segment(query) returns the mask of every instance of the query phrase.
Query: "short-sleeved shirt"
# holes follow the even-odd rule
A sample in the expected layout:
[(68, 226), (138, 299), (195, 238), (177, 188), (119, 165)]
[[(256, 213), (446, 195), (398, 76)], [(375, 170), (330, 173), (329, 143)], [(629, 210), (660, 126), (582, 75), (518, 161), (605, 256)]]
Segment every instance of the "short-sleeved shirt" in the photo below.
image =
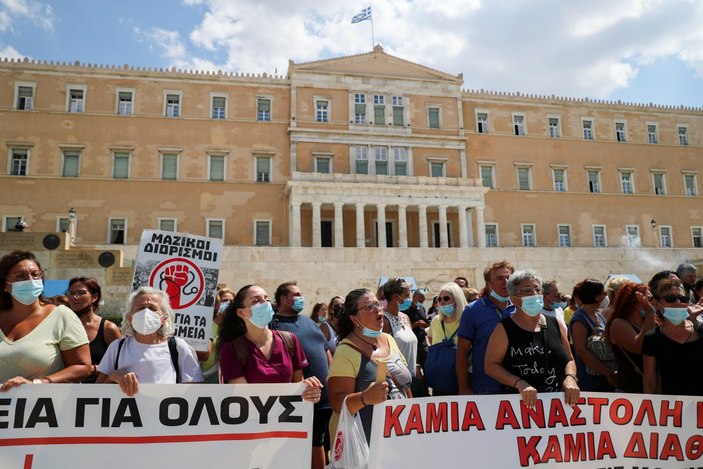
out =
[[(138, 342), (133, 336), (127, 336), (119, 352), (118, 369), (124, 369), (134, 372), (139, 382), (145, 384), (175, 384), (177, 380), (176, 371), (173, 365), (167, 340), (154, 344), (146, 344)], [(180, 338), (175, 338), (178, 355), (179, 369), (182, 383), (198, 383), (204, 380), (194, 349), (184, 340)], [(121, 339), (117, 339), (110, 344), (98, 367), (98, 371), (107, 375), (115, 371), (115, 363)]]
[(703, 325), (693, 320), (693, 326), (699, 335), (699, 339), (691, 342), (686, 342), (682, 344), (672, 340), (661, 332), (661, 326), (649, 331), (645, 335), (642, 348), (642, 355), (653, 356), (656, 360), (657, 369), (661, 376), (662, 394), (703, 396), (703, 375), (700, 371), (703, 364)]
[(408, 368), (413, 376), (415, 375), (415, 367), (417, 363), (418, 349), (418, 340), (412, 329), (409, 317), (404, 312), (398, 312), (397, 317), (386, 311), (384, 311), (384, 318), (389, 322), (392, 335), (407, 364)]
[[(456, 320), (450, 323), (444, 322), (444, 330), (442, 327), (442, 318), (440, 314), (431, 321), (429, 329), (430, 329), (430, 335), (432, 338), (432, 344), (437, 344), (449, 337), (451, 337), (458, 328), (460, 324), (460, 321)], [(456, 345), (458, 338), (458, 333), (454, 337), (454, 342)]]
[(295, 352), (293, 357), (290, 356), (282, 339), (278, 333), (274, 332), (271, 354), (268, 360), (258, 346), (244, 337), (247, 350), (247, 357), (244, 370), (236, 353), (236, 347), (232, 341), (224, 343), (220, 350), (220, 370), (224, 384), (236, 378), (244, 377), (248, 383), (266, 384), (273, 383), (291, 383), (293, 372), (304, 368), (309, 365), (299, 339), (293, 335), (293, 339)]
[[(335, 353), (330, 369), (329, 378), (336, 377), (354, 378), (356, 380), (355, 393), (364, 390), (376, 380), (377, 367), (375, 363), (352, 347), (347, 344), (351, 343), (346, 339), (341, 341)], [(389, 399), (400, 399), (405, 397), (405, 390), (410, 387), (412, 376), (395, 340), (390, 335), (383, 333), (389, 342), (390, 351), (388, 357), (379, 357), (387, 362), (387, 372), (392, 375), (394, 379), (386, 378), (389, 388)], [(374, 406), (370, 405), (360, 409), (360, 415), (366, 435), (367, 441), (369, 440)], [(329, 422), (330, 436), (334, 438), (340, 415), (334, 412)], [(399, 389), (395, 382), (403, 389)]]
[(482, 394), (494, 394), (499, 392), (500, 384), (485, 373), (485, 357), (489, 339), (498, 323), (515, 312), (515, 306), (510, 303), (502, 311), (491, 301), (489, 295), (476, 300), (467, 306), (463, 312), (458, 331), (458, 336), (471, 341), (472, 388), (475, 393)]
[(38, 378), (56, 373), (65, 367), (61, 352), (75, 348), (89, 343), (85, 329), (76, 314), (66, 306), (60, 305), (52, 311), (30, 332), (26, 336), (11, 342), (0, 329), (0, 383), (18, 375), (30, 379)]
[(327, 355), (328, 344), (324, 335), (316, 323), (308, 317), (303, 315), (288, 316), (284, 316), (276, 314), (272, 323), (272, 329), (277, 329), (287, 331), (293, 333), (297, 338), (301, 345), (308, 362), (308, 366), (303, 369), (303, 375), (306, 379), (314, 375), (323, 384), (320, 399), (315, 405), (316, 409), (330, 408), (327, 392), (327, 378), (329, 371), (329, 367)]

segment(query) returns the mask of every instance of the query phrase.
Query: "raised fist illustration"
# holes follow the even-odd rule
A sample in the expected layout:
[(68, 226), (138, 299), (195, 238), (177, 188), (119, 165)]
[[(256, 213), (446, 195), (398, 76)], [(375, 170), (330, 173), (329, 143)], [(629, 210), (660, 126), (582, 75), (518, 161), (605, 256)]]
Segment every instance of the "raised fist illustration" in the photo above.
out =
[(175, 265), (167, 266), (164, 271), (164, 279), (167, 285), (166, 292), (168, 295), (171, 306), (175, 308), (181, 305), (181, 294), (184, 286), (188, 283), (190, 271), (190, 268), (184, 264), (177, 264)]

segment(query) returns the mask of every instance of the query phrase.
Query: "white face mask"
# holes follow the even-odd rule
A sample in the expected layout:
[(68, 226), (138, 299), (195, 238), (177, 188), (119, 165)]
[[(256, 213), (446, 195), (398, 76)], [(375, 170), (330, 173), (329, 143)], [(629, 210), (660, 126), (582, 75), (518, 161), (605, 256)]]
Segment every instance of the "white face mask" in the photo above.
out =
[(133, 314), (131, 323), (133, 328), (138, 333), (144, 335), (149, 335), (159, 330), (162, 324), (162, 317), (156, 312), (145, 308)]

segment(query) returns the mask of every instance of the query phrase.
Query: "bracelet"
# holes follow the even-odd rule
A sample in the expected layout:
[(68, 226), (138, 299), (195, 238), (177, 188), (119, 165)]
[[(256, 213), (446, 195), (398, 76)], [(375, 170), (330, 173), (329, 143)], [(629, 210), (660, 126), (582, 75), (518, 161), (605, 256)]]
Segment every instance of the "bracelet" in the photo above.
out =
[(518, 378), (515, 382), (513, 386), (513, 388), (517, 389), (517, 385), (521, 380), (522, 382), (522, 378)]
[(369, 405), (365, 402), (364, 397), (364, 391), (361, 391), (360, 398), (361, 396), (361, 401), (364, 406), (365, 406)]
[(577, 385), (578, 383), (578, 379), (576, 375), (572, 373), (569, 373), (565, 375), (565, 380), (567, 377), (571, 377), (574, 380)]

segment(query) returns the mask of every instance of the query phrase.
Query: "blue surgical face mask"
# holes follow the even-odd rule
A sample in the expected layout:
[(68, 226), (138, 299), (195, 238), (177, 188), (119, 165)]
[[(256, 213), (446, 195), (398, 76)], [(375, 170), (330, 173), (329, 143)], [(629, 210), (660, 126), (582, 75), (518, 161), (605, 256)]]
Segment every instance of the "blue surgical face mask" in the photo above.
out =
[(296, 296), (295, 298), (294, 296), (294, 301), (292, 307), (293, 310), (298, 313), (302, 311), (303, 310), (305, 305), (305, 301), (303, 296)]
[(416, 301), (415, 304), (416, 307), (419, 308), (423, 306), (423, 303), (419, 301)]
[(230, 303), (230, 301), (228, 301), (220, 303), (219, 310), (220, 313), (224, 313)]
[(673, 324), (676, 325), (680, 324), (689, 317), (688, 308), (681, 308), (665, 307), (664, 309), (663, 316)]
[(533, 317), (539, 315), (544, 305), (543, 295), (537, 295), (525, 296), (521, 298), (521, 302), (522, 306), (520, 308), (528, 315)]
[(439, 306), (439, 308), (442, 314), (446, 316), (450, 316), (454, 314), (455, 310), (455, 305), (453, 304), (449, 304), (447, 305), (443, 305)]
[(643, 309), (639, 309), (639, 312), (642, 318), (645, 318), (646, 316), (646, 311)]
[(380, 330), (376, 330), (370, 329), (364, 326), (362, 329), (362, 334), (367, 337), (372, 338), (376, 338), (381, 335), (382, 331), (382, 329)]
[(33, 278), (29, 280), (21, 281), (11, 283), (12, 287), (11, 295), (19, 302), (25, 305), (30, 305), (35, 302), (44, 290), (43, 283), (41, 279), (34, 280)]
[(563, 309), (567, 307), (567, 303), (565, 302), (555, 302), (551, 304), (552, 309), (556, 309), (559, 308)]
[(271, 321), (274, 314), (273, 309), (270, 303), (266, 301), (262, 303), (257, 304), (251, 307), (252, 315), (249, 320), (254, 326), (260, 329), (264, 329)]
[(409, 298), (405, 298), (402, 303), (399, 303), (398, 307), (400, 311), (405, 311), (412, 305), (412, 301), (411, 298), (407, 297)]
[(491, 290), (490, 295), (493, 298), (500, 302), (504, 303), (509, 301), (509, 297), (504, 297), (495, 292), (496, 291)]

